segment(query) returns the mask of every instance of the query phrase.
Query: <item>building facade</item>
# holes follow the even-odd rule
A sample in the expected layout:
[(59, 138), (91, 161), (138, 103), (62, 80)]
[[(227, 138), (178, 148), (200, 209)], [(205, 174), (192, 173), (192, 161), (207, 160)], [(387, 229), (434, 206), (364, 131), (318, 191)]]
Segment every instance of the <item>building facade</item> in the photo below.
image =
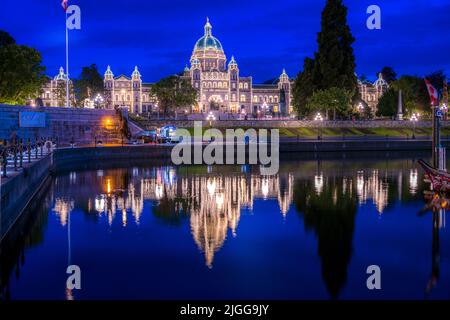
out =
[(113, 108), (121, 106), (128, 107), (129, 112), (141, 114), (153, 111), (157, 108), (157, 100), (151, 93), (151, 84), (145, 83), (142, 82), (141, 75), (137, 66), (135, 68), (130, 77), (123, 75), (124, 74), (115, 77), (109, 65), (104, 75), (104, 96), (106, 108)]
[(292, 109), (291, 104), (291, 88), (292, 84), (284, 69), (277, 81), (273, 84), (259, 85), (254, 84), (251, 76), (241, 76), (239, 67), (233, 55), (228, 63), (222, 44), (212, 33), (212, 26), (208, 18), (204, 27), (204, 34), (195, 44), (190, 61), (190, 68), (185, 68), (185, 75), (190, 77), (193, 87), (198, 91), (197, 103), (194, 112), (220, 111), (222, 113), (243, 113), (248, 114), (269, 113), (287, 116)]
[(373, 83), (366, 80), (362, 80), (358, 79), (358, 86), (361, 97), (364, 102), (371, 110), (371, 112), (375, 114), (379, 100), (383, 95), (389, 88), (388, 84), (383, 78), (381, 72), (378, 79)]
[[(292, 84), (284, 69), (277, 81), (271, 84), (257, 85), (253, 84), (252, 77), (241, 76), (238, 64), (232, 55), (229, 63), (220, 41), (212, 35), (212, 27), (208, 19), (204, 27), (204, 35), (195, 44), (190, 61), (190, 67), (186, 66), (182, 76), (190, 80), (193, 86), (198, 92), (196, 104), (192, 106), (191, 112), (196, 113), (217, 112), (235, 114), (270, 114), (288, 115), (292, 109), (291, 104), (291, 88)], [(151, 84), (142, 82), (137, 66), (130, 77), (122, 75), (115, 78), (109, 65), (104, 75), (105, 102), (108, 107), (127, 106), (132, 113), (156, 112), (158, 107), (157, 99), (150, 94)]]
[[(27, 101), (27, 105), (34, 106), (59, 106), (63, 107), (66, 106), (66, 87), (67, 75), (64, 71), (64, 67), (60, 67), (58, 74), (52, 78), (49, 76), (47, 81), (42, 88), (41, 91), (36, 99), (30, 99)], [(75, 98), (74, 94), (72, 81), (69, 80), (70, 106), (74, 106), (75, 102)]]

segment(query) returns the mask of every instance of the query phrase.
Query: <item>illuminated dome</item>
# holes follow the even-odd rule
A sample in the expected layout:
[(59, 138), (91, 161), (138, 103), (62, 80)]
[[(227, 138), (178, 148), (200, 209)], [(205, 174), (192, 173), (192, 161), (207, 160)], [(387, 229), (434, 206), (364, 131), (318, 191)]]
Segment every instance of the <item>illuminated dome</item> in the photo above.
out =
[(59, 72), (59, 74), (54, 77), (54, 80), (57, 81), (65, 81), (67, 80), (67, 76), (64, 72), (64, 71), (63, 67), (60, 67)]
[(210, 23), (208, 18), (207, 17), (207, 21), (204, 27), (205, 32), (203, 37), (200, 38), (196, 43), (194, 49), (194, 51), (201, 51), (209, 49), (211, 49), (224, 52), (223, 51), (223, 49), (222, 45), (219, 40), (212, 35), (212, 27)]
[(379, 78), (375, 81), (374, 86), (379, 87), (389, 87), (388, 83), (383, 79), (382, 73), (379, 73)]

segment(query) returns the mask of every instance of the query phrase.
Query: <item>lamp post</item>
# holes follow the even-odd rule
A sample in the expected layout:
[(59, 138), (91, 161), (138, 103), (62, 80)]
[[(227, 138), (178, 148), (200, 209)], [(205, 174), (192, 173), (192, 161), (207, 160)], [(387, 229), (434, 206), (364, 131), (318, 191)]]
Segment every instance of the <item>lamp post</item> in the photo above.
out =
[(418, 114), (420, 113), (413, 113), (410, 119), (413, 123), (413, 130), (412, 139), (415, 139), (416, 123), (417, 122), (420, 115)]
[(318, 122), (317, 131), (317, 139), (319, 140), (323, 139), (322, 138), (320, 130), (320, 127), (323, 121), (323, 117), (320, 112), (318, 113), (317, 113), (314, 119), (314, 120)]
[(212, 112), (210, 112), (206, 118), (207, 121), (209, 121), (209, 126), (212, 127), (212, 121), (215, 121), (216, 119), (216, 118)]
[(448, 120), (447, 119), (448, 108), (447, 103), (444, 102), (442, 106), (440, 108), (443, 114), (444, 121)]
[(265, 100), (262, 106), (262, 109), (264, 114), (262, 115), (265, 117), (267, 113), (268, 107), (267, 103), (266, 102)]
[(104, 99), (100, 94), (96, 94), (98, 95), (94, 98), (95, 108), (99, 109), (103, 105)]
[(358, 112), (361, 114), (361, 119), (362, 117), (362, 115), (364, 111), (364, 107), (362, 103), (360, 101), (357, 107)]

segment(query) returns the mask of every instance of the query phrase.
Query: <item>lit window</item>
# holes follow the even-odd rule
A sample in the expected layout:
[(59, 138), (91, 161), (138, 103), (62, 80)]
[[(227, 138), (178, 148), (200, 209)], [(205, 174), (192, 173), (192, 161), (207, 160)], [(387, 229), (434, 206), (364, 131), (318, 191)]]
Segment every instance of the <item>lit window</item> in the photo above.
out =
[(241, 95), (241, 102), (245, 102), (246, 100), (245, 95)]
[(244, 85), (244, 89), (248, 89), (248, 83), (245, 83)]
[(243, 84), (241, 83), (239, 83), (239, 89), (243, 89)]
[(236, 101), (236, 95), (234, 94), (232, 94), (232, 101)]

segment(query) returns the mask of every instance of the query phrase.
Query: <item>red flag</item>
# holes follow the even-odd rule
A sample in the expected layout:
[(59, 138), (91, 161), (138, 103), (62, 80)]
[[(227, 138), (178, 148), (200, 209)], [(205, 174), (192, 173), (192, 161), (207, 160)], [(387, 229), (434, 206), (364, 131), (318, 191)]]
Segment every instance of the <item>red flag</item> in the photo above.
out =
[(65, 12), (67, 11), (68, 5), (68, 0), (62, 0), (62, 3), (61, 4)]
[(425, 77), (425, 81), (428, 91), (431, 101), (431, 105), (433, 106), (437, 106), (439, 102), (438, 101), (438, 93), (437, 91), (431, 83)]

